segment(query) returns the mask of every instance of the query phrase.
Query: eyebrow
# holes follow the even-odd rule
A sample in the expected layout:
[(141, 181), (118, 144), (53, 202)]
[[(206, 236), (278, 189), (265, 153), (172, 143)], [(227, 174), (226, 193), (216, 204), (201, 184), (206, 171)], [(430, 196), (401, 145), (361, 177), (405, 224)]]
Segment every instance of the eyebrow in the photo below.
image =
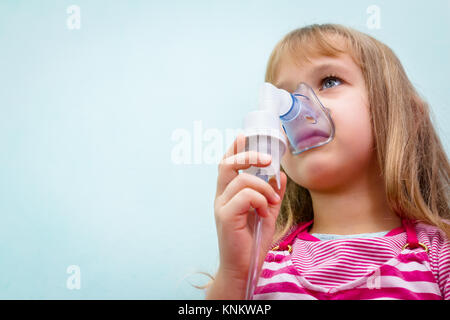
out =
[[(313, 68), (307, 76), (309, 78), (313, 77), (316, 74), (320, 74), (325, 72), (329, 70), (336, 70), (341, 74), (345, 76), (349, 75), (350, 72), (346, 66), (341, 63), (335, 62), (327, 62), (325, 63), (319, 64), (313, 67)], [(289, 81), (283, 81), (279, 82), (279, 81), (274, 84), (274, 85), (279, 88), (285, 87), (289, 87)], [(298, 85), (301, 81), (295, 84), (297, 87)]]

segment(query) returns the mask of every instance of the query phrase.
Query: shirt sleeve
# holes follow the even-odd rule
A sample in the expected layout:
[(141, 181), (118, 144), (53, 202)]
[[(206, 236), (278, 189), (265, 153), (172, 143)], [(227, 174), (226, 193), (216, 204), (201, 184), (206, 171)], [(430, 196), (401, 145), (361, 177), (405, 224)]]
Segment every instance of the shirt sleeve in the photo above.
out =
[(448, 243), (446, 247), (443, 251), (442, 249), (442, 254), (439, 260), (439, 286), (445, 300), (450, 300), (450, 251)]
[(450, 243), (449, 239), (443, 230), (427, 225), (422, 225), (427, 236), (422, 239), (427, 238), (429, 249), (430, 250), (428, 254), (431, 268), (436, 280), (438, 286), (444, 300), (450, 300)]
[[(448, 237), (444, 234), (439, 244), (438, 260), (437, 262), (439, 278), (438, 280), (438, 284), (443, 296), (444, 300), (450, 300), (450, 241)], [(447, 222), (447, 220), (444, 221)]]

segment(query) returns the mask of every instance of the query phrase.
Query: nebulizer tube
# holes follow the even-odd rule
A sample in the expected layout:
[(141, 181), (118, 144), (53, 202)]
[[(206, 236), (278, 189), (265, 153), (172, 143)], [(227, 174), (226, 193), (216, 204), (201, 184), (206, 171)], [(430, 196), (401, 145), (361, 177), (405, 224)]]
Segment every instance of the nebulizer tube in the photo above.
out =
[[(257, 280), (258, 264), (262, 233), (262, 218), (255, 211), (255, 221), (253, 229), (253, 233), (254, 237), (253, 240), (250, 260), (249, 271), (246, 288), (246, 300), (251, 300), (255, 287)], [(259, 177), (268, 182), (267, 178), (260, 176)]]
[[(267, 182), (275, 176), (278, 189), (280, 189), (280, 161), (287, 148), (294, 156), (310, 149), (324, 145), (331, 141), (334, 136), (334, 125), (328, 110), (324, 108), (312, 89), (306, 83), (301, 83), (293, 94), (276, 87), (269, 83), (264, 83), (261, 89), (258, 110), (249, 113), (244, 120), (244, 131), (246, 138), (245, 151), (255, 151), (271, 155), (272, 160), (269, 166), (263, 167), (251, 167), (242, 171), (256, 176)], [(259, 261), (262, 233), (262, 219), (255, 211), (252, 248), (249, 267), (245, 300), (251, 300), (259, 277)], [(281, 129), (283, 127), (284, 135)]]

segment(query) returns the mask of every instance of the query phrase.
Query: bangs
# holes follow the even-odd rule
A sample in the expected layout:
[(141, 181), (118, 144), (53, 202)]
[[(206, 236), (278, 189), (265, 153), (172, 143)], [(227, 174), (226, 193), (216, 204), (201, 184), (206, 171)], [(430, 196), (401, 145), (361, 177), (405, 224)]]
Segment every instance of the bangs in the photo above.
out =
[(323, 56), (330, 57), (336, 57), (342, 54), (346, 53), (350, 55), (358, 66), (362, 67), (357, 53), (351, 35), (346, 33), (345, 30), (327, 29), (323, 30), (312, 26), (295, 30), (287, 34), (277, 45), (272, 53), (266, 72), (266, 81), (273, 82), (278, 74), (278, 68), (281, 61), (287, 59), (291, 62), (300, 67), (307, 63), (311, 63), (312, 59)]

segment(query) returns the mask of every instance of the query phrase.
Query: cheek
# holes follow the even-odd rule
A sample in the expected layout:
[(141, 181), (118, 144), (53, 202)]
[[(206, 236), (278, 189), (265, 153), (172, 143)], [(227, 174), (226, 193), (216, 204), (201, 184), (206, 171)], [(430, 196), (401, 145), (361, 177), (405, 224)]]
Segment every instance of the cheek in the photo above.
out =
[(335, 123), (336, 131), (336, 142), (339, 146), (339, 155), (344, 158), (350, 163), (356, 166), (358, 162), (365, 162), (371, 158), (373, 150), (373, 137), (369, 110), (365, 99), (359, 98), (361, 99), (353, 99), (353, 104), (350, 98), (348, 99), (347, 104), (343, 107), (335, 112), (333, 119)]
[(342, 184), (367, 170), (374, 155), (373, 146), (373, 138), (369, 113), (366, 105), (364, 99), (350, 99), (347, 101), (339, 101), (340, 107), (330, 108), (332, 117), (335, 124), (335, 137), (333, 141), (326, 145), (316, 149), (312, 149), (297, 156), (290, 154), (285, 154), (282, 160), (283, 167), (287, 174), (297, 183), (309, 189), (320, 189), (332, 187)]

